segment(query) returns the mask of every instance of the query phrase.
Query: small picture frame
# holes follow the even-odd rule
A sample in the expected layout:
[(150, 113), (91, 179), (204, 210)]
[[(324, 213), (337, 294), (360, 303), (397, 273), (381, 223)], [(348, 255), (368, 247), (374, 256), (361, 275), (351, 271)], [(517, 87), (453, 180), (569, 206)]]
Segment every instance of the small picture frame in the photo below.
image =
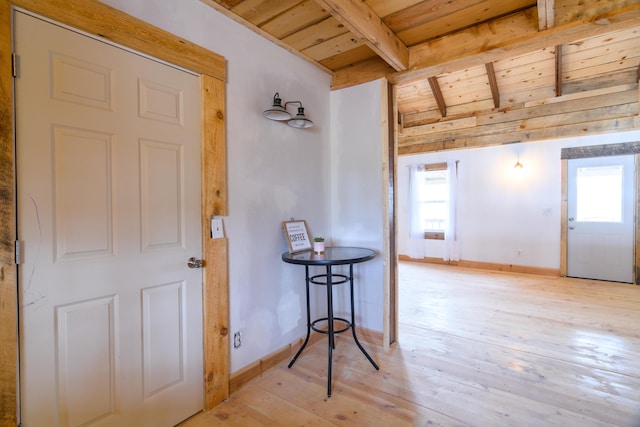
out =
[(282, 222), (282, 226), (290, 253), (300, 252), (312, 249), (312, 244), (308, 230), (307, 225), (305, 220), (291, 220)]

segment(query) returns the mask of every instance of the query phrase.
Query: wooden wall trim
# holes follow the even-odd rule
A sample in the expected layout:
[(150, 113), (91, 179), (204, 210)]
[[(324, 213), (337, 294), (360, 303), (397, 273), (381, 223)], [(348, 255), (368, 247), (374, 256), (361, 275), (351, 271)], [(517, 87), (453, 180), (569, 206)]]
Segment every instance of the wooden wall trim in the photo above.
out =
[[(113, 42), (200, 74), (203, 82), (202, 95), (202, 126), (203, 152), (207, 153), (203, 162), (203, 191), (212, 197), (206, 201), (208, 211), (203, 203), (203, 219), (208, 218), (205, 227), (208, 233), (210, 215), (227, 215), (225, 115), (225, 93), (226, 63), (224, 57), (110, 7), (96, 0), (0, 0), (0, 53), (0, 106), (0, 380), (0, 426), (15, 426), (17, 422), (17, 318), (17, 281), (14, 255), (15, 227), (14, 160), (13, 83), (11, 57), (12, 43), (11, 8), (15, 6), (109, 40)], [(204, 268), (203, 281), (205, 296), (204, 314), (221, 332), (228, 321), (228, 274), (226, 269)], [(227, 335), (220, 334), (207, 343), (207, 350), (215, 352), (205, 355), (205, 361), (220, 363), (214, 372), (213, 383), (205, 378), (207, 384), (221, 385), (216, 393), (207, 394), (207, 406), (211, 407), (228, 396), (228, 380), (229, 376)], [(203, 241), (203, 252), (212, 267), (226, 266), (228, 262), (226, 239), (213, 240), (206, 237)]]
[(636, 154), (634, 157), (635, 163), (635, 195), (634, 199), (635, 207), (635, 246), (635, 259), (633, 279), (633, 283), (640, 286), (640, 169), (640, 154)]
[(568, 164), (568, 160), (561, 160), (561, 221), (560, 228), (561, 232), (560, 235), (561, 239), (560, 244), (560, 277), (567, 277), (567, 261), (568, 239)]
[(203, 333), (205, 385), (205, 410), (211, 409), (229, 397), (229, 301), (228, 278), (228, 239), (214, 239), (210, 237), (212, 216), (227, 215), (226, 155), (225, 132), (225, 82), (206, 75), (201, 75), (202, 129), (201, 135), (202, 187), (202, 234), (204, 266), (203, 275)]
[[(298, 350), (305, 339), (301, 338), (283, 347), (231, 374), (230, 379), (231, 395), (249, 383), (264, 376), (269, 370), (279, 367), (284, 362), (288, 362)], [(377, 331), (361, 327), (357, 327), (357, 333), (360, 341), (378, 346), (381, 346), (383, 341), (383, 334)], [(318, 342), (323, 341), (322, 346), (326, 342), (327, 336), (316, 332), (312, 332), (306, 348), (318, 344)], [(351, 335), (346, 335), (344, 339), (350, 341), (349, 345), (354, 345)], [(304, 353), (299, 357), (304, 357)], [(338, 335), (338, 339), (341, 339)]]
[(416, 262), (455, 266), (467, 268), (471, 268), (498, 271), (517, 273), (532, 274), (556, 277), (560, 275), (558, 269), (532, 266), (483, 262), (466, 260), (452, 261), (445, 261), (441, 258), (437, 258), (427, 257), (420, 259), (411, 258), (405, 255), (399, 255), (399, 261)]
[(226, 80), (226, 67), (225, 58), (191, 42), (147, 23), (109, 6), (96, 0), (0, 0), (15, 6), (20, 7), (59, 22), (111, 41), (194, 72), (211, 76), (220, 80)]
[(17, 426), (17, 320), (17, 286), (16, 267), (14, 257), (14, 244), (16, 237), (15, 219), (14, 142), (13, 101), (11, 62), (11, 29), (11, 12), (9, 3), (3, 2), (0, 6), (0, 63), (0, 256), (0, 426)]
[(636, 141), (632, 142), (611, 144), (607, 144), (591, 146), (575, 147), (563, 148), (561, 151), (561, 159), (577, 159), (613, 156), (635, 154), (640, 154), (640, 141)]

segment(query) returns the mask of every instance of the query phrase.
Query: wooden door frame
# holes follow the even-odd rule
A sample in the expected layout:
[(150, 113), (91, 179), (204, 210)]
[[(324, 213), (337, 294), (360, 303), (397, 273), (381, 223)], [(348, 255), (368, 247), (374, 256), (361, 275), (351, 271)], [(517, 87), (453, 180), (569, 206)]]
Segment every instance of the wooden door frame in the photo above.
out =
[(632, 279), (632, 283), (640, 286), (640, 171), (637, 170), (640, 165), (640, 141), (636, 142), (631, 142), (579, 147), (562, 148), (561, 153), (561, 230), (560, 277), (567, 277), (568, 226), (567, 228), (568, 210), (568, 160), (573, 159), (614, 156), (619, 155), (634, 155), (635, 170), (634, 185), (635, 183), (634, 200), (634, 262)]
[(225, 99), (226, 64), (225, 58), (184, 39), (160, 29), (95, 0), (0, 0), (0, 145), (0, 426), (13, 426), (17, 425), (18, 401), (18, 296), (17, 269), (15, 260), (16, 220), (15, 179), (13, 71), (12, 56), (12, 10), (14, 6), (108, 40), (199, 74), (201, 79), (202, 212), (202, 240), (205, 265), (203, 272), (203, 316), (205, 409), (209, 409), (229, 397), (228, 290), (228, 250), (227, 239), (210, 239), (209, 234), (210, 217), (227, 214)]

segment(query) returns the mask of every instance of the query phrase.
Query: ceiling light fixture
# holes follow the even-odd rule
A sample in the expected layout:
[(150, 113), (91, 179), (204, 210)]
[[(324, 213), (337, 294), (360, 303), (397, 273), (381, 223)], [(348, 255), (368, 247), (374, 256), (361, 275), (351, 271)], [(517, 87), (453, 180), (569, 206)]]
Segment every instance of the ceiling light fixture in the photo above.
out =
[[(273, 103), (271, 108), (264, 111), (264, 116), (269, 119), (279, 121), (286, 121), (289, 126), (296, 128), (310, 128), (314, 123), (306, 117), (304, 113), (304, 107), (300, 101), (294, 101), (286, 102), (283, 107), (283, 104), (278, 92), (276, 92), (273, 98)], [(292, 115), (287, 110), (287, 104), (297, 104), (299, 105), (296, 116), (292, 118)]]

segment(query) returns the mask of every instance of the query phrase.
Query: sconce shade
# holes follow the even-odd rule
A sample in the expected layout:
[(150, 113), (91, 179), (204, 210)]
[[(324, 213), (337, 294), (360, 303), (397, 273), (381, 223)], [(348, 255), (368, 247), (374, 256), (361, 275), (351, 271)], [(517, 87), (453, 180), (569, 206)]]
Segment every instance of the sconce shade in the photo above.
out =
[(297, 128), (308, 128), (312, 126), (313, 122), (305, 117), (304, 112), (304, 107), (298, 107), (298, 113), (293, 119), (289, 120), (287, 124), (292, 127)]
[(279, 98), (279, 93), (276, 92), (273, 99), (273, 104), (271, 108), (264, 111), (264, 116), (269, 119), (273, 120), (282, 121), (291, 119), (291, 115), (282, 105), (282, 101), (280, 97)]

